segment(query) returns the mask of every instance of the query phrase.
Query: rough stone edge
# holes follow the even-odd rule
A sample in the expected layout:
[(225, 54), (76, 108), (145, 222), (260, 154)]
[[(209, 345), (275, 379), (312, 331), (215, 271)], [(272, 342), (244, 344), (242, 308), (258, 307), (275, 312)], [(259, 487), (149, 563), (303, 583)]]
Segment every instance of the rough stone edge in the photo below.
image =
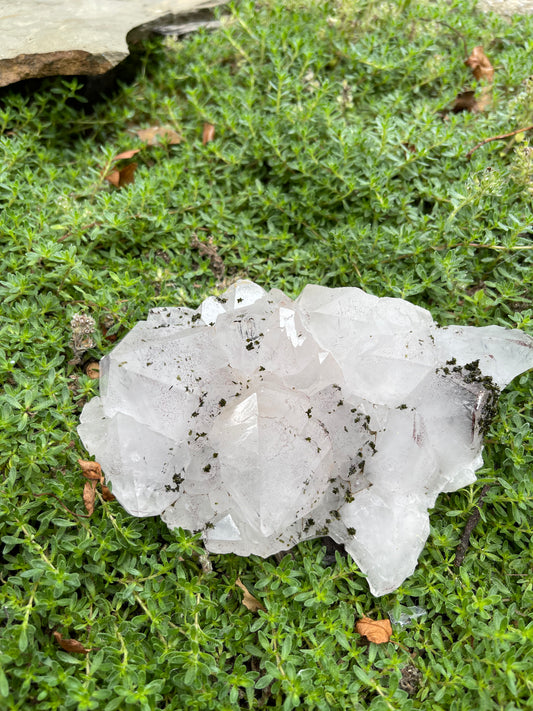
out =
[[(71, 50), (63, 51), (59, 50), (50, 53), (22, 54), (0, 60), (0, 89), (23, 80), (41, 78), (52, 76), (74, 76), (78, 75), (91, 76), (103, 75), (115, 67), (130, 54), (112, 51), (102, 54), (94, 54), (85, 50)], [(168, 13), (151, 21), (144, 22), (131, 28), (125, 34), (126, 42), (134, 44), (145, 39), (149, 34), (156, 34), (158, 29), (168, 24), (179, 23), (187, 18), (205, 20), (215, 7), (226, 4), (229, 0), (208, 0), (180, 13)], [(145, 26), (147, 31), (143, 32)]]
[(4, 87), (19, 81), (39, 77), (62, 75), (92, 75), (103, 74), (116, 65), (115, 58), (98, 55), (82, 50), (74, 50), (70, 51), (59, 51), (41, 54), (23, 54), (0, 61), (0, 87)]

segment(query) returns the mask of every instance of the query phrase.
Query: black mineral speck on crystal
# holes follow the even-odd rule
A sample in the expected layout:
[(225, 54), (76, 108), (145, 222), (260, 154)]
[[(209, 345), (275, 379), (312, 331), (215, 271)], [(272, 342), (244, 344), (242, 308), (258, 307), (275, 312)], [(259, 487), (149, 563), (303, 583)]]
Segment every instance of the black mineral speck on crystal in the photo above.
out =
[(165, 492), (179, 492), (180, 486), (184, 481), (184, 477), (181, 474), (175, 473), (173, 474), (172, 479), (174, 486), (169, 485), (165, 485)]

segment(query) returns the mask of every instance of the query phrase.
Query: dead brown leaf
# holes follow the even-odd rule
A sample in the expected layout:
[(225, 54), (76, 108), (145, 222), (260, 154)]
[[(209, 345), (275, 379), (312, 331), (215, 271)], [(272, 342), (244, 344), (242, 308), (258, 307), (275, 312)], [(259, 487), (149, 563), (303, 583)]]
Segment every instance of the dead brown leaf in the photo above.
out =
[(101, 467), (99, 463), (94, 461), (89, 461), (78, 459), (78, 463), (82, 470), (83, 476), (88, 479), (97, 481), (101, 483), (104, 481), (103, 477)]
[(136, 149), (132, 149), (123, 152), (114, 156), (111, 162), (115, 162), (121, 160), (128, 160), (141, 151), (141, 150), (142, 149), (138, 148)]
[(455, 113), (462, 111), (467, 111), (473, 113), (480, 113), (488, 110), (492, 106), (493, 92), (494, 69), (485, 54), (482, 46), (475, 46), (469, 57), (465, 60), (465, 64), (470, 67), (475, 78), (487, 82), (482, 86), (478, 95), (472, 90), (467, 90), (459, 93), (453, 103), (451, 111)]
[(92, 360), (85, 368), (85, 372), (87, 376), (91, 379), (98, 379), (100, 375), (99, 363)]
[(362, 617), (356, 624), (356, 631), (361, 635), (366, 637), (370, 641), (379, 644), (389, 642), (392, 632), (392, 627), (390, 621), (387, 619), (376, 620), (366, 617)]
[(483, 87), (478, 98), (477, 98), (475, 110), (477, 112), (481, 112), (485, 111), (491, 107), (492, 103), (492, 85)]
[(455, 114), (461, 111), (468, 111), (472, 113), (480, 113), (489, 109), (492, 104), (492, 85), (483, 86), (480, 93), (477, 97), (474, 91), (467, 91), (459, 93), (454, 102), (451, 109)]
[(208, 123), (204, 123), (203, 130), (203, 135), (202, 140), (204, 145), (211, 141), (215, 139), (215, 126)]
[(116, 497), (113, 495), (111, 491), (106, 485), (102, 484), (102, 498), (106, 501), (108, 502), (116, 500)]
[(256, 612), (260, 609), (265, 611), (265, 607), (252, 595), (241, 581), (239, 577), (235, 584), (244, 592), (242, 603), (249, 611)]
[(105, 176), (105, 179), (117, 188), (121, 188), (134, 182), (134, 175), (138, 165), (136, 162), (132, 162), (120, 169), (116, 169), (112, 171)]
[(64, 639), (59, 631), (54, 631), (53, 635), (60, 647), (67, 652), (72, 653), (85, 654), (89, 653), (92, 649), (87, 649), (83, 644), (78, 641), (74, 639)]
[(88, 514), (90, 516), (93, 514), (96, 495), (96, 488), (97, 482), (93, 480), (85, 482), (83, 493), (83, 501)]
[(148, 146), (152, 146), (161, 143), (166, 143), (170, 145), (176, 145), (182, 142), (182, 138), (171, 126), (165, 125), (163, 126), (153, 126), (145, 129), (141, 129), (136, 132), (138, 137)]
[[(134, 182), (134, 175), (138, 164), (135, 161), (120, 168), (116, 168), (109, 172), (104, 178), (118, 189)], [(141, 148), (125, 151), (114, 156), (111, 162), (115, 163), (122, 160), (128, 160), (140, 152)]]
[(78, 462), (82, 470), (83, 475), (88, 481), (85, 482), (83, 493), (83, 501), (89, 516), (94, 512), (94, 508), (96, 497), (96, 490), (99, 483), (101, 485), (102, 497), (105, 501), (114, 501), (115, 497), (110, 490), (105, 484), (100, 464), (97, 462), (83, 460), (79, 459)]
[(492, 83), (494, 79), (494, 69), (485, 54), (482, 46), (475, 46), (473, 49), (469, 57), (465, 60), (465, 64), (469, 66), (477, 80), (485, 80)]
[(474, 91), (469, 90), (469, 91), (460, 92), (455, 99), (451, 109), (455, 113), (465, 111), (476, 112), (476, 100)]
[(492, 100), (494, 73), (494, 69), (485, 54), (482, 46), (475, 46), (469, 57), (465, 60), (465, 64), (470, 67), (476, 80), (483, 80), (487, 83), (481, 88), (480, 94), (476, 97), (474, 91), (466, 91), (459, 94), (456, 98), (451, 110), (455, 112), (462, 111), (469, 111), (473, 113), (480, 113), (489, 109), (492, 104)]

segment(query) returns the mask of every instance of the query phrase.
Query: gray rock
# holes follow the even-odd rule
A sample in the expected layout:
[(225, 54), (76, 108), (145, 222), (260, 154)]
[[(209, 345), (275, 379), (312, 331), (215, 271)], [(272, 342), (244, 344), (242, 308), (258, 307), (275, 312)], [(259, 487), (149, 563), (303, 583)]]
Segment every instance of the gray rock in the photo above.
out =
[[(112, 0), (75, 0), (16, 0), (0, 0), (0, 87), (25, 79), (57, 75), (98, 75), (107, 72), (128, 56), (128, 42), (143, 38), (142, 28), (147, 25), (150, 31), (170, 26), (175, 30), (172, 34), (180, 34), (207, 20), (195, 11), (223, 4), (225, 0)], [(195, 13), (194, 23), (179, 21), (190, 12)]]
[(529, 14), (533, 13), (533, 0), (479, 0), (478, 5), (478, 9), (487, 12), (491, 11), (504, 16), (509, 17), (515, 14)]

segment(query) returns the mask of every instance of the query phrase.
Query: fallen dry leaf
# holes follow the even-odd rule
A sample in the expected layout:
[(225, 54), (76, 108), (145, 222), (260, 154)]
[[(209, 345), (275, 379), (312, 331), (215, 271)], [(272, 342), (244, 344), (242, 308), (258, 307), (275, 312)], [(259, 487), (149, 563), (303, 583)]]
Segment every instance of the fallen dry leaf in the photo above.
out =
[(204, 123), (202, 140), (204, 145), (213, 140), (215, 136), (215, 126), (208, 123)]
[(479, 96), (476, 101), (475, 112), (481, 112), (485, 111), (491, 107), (492, 103), (492, 85), (483, 87)]
[(85, 482), (83, 493), (83, 501), (88, 514), (90, 516), (93, 514), (96, 495), (96, 487), (97, 483), (95, 480), (91, 480)]
[(489, 109), (492, 104), (492, 98), (494, 74), (494, 69), (485, 54), (482, 46), (475, 46), (469, 57), (465, 60), (465, 64), (470, 67), (474, 76), (477, 80), (485, 80), (487, 83), (482, 87), (478, 97), (473, 90), (467, 90), (459, 93), (453, 103), (451, 111), (455, 113), (462, 111), (468, 111), (472, 113), (480, 113)]
[(83, 475), (88, 479), (95, 480), (99, 482), (103, 482), (103, 477), (101, 467), (99, 463), (94, 461), (89, 461), (78, 459), (78, 463), (82, 470)]
[(476, 100), (474, 91), (468, 90), (469, 91), (460, 92), (455, 99), (451, 109), (455, 113), (465, 111), (476, 112)]
[(111, 162), (115, 162), (121, 160), (126, 160), (131, 158), (135, 155), (141, 151), (141, 150), (142, 149), (139, 148), (135, 149), (131, 149), (127, 151), (121, 153), (114, 156)]
[[(464, 95), (471, 93), (466, 91), (456, 99), (453, 110), (466, 110), (476, 113), (484, 112), (492, 106), (492, 93), (493, 89), (492, 85), (494, 78), (494, 69), (485, 54), (482, 46), (475, 46), (465, 64), (470, 67), (474, 76), (478, 80), (484, 80), (488, 83), (482, 87), (480, 94), (476, 97), (472, 94), (473, 101)], [(465, 96), (466, 100), (467, 105), (461, 109), (457, 109), (457, 102), (461, 96)]]
[(251, 594), (241, 581), (239, 577), (235, 584), (244, 592), (242, 603), (249, 611), (255, 612), (260, 609), (265, 610), (264, 606)]
[(492, 83), (494, 80), (494, 68), (488, 59), (481, 45), (473, 49), (465, 63), (471, 69), (474, 76), (478, 81), (482, 79), (487, 82), (482, 88), (478, 96), (471, 90), (460, 92), (455, 99), (450, 110), (456, 113), (463, 111), (469, 111), (474, 114), (477, 114), (487, 110), (492, 106)]
[(153, 126), (145, 129), (141, 129), (136, 132), (138, 137), (149, 146), (155, 145), (158, 143), (166, 143), (172, 145), (176, 145), (182, 142), (182, 137), (170, 126), (164, 125), (166, 126)]
[[(130, 184), (134, 181), (134, 175), (138, 164), (135, 161), (120, 168), (116, 168), (105, 175), (105, 179), (117, 188)], [(128, 160), (140, 152), (141, 148), (137, 148), (122, 152), (114, 156), (111, 162), (114, 163), (121, 160)]]
[(392, 632), (392, 627), (389, 619), (373, 620), (367, 617), (362, 617), (356, 624), (356, 631), (361, 635), (366, 637), (370, 641), (379, 644), (389, 642)]
[(106, 501), (108, 502), (116, 500), (116, 498), (112, 493), (111, 491), (106, 485), (102, 484), (102, 498)]
[(53, 635), (60, 647), (64, 650), (70, 653), (87, 654), (92, 650), (86, 648), (83, 644), (78, 641), (74, 639), (64, 639), (59, 631), (54, 631)]
[(90, 517), (94, 511), (94, 507), (96, 496), (96, 489), (98, 484), (100, 484), (104, 501), (114, 501), (115, 497), (104, 483), (104, 479), (100, 464), (97, 462), (83, 460), (79, 459), (78, 462), (82, 470), (83, 476), (89, 480), (85, 482), (83, 493), (83, 497), (84, 505)]
[(85, 372), (87, 376), (91, 379), (98, 379), (100, 375), (99, 363), (93, 361), (88, 364), (85, 368)]
[(121, 188), (134, 182), (134, 175), (138, 165), (136, 162), (132, 162), (120, 169), (116, 169), (112, 171), (105, 176), (105, 179), (117, 188)]
[(475, 46), (473, 49), (469, 57), (465, 60), (465, 64), (470, 67), (474, 75), (477, 80), (486, 80), (492, 83), (494, 79), (494, 69), (485, 54), (482, 46)]

